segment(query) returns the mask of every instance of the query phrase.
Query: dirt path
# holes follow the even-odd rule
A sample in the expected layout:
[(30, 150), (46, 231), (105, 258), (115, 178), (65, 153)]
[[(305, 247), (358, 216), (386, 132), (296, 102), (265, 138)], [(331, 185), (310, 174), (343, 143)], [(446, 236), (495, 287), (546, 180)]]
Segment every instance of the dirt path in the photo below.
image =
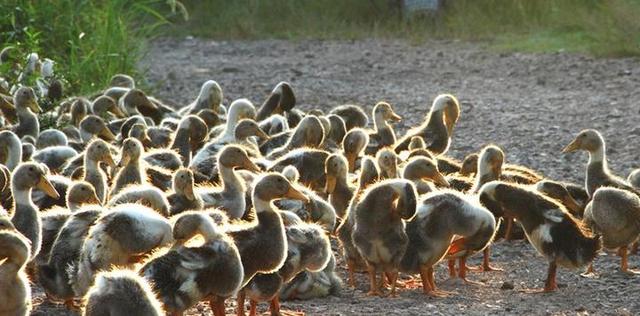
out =
[[(244, 96), (259, 104), (274, 85), (283, 80), (292, 82), (302, 109), (318, 107), (327, 110), (336, 105), (350, 103), (362, 104), (369, 110), (379, 100), (388, 100), (404, 118), (402, 129), (418, 123), (427, 112), (434, 96), (442, 92), (454, 93), (462, 101), (462, 112), (449, 153), (458, 159), (492, 141), (505, 149), (508, 162), (528, 165), (552, 178), (583, 182), (586, 153), (563, 155), (560, 150), (583, 128), (597, 128), (607, 139), (610, 166), (615, 173), (625, 177), (632, 168), (639, 167), (640, 129), (640, 61), (626, 59), (607, 60), (560, 53), (539, 55), (490, 52), (475, 44), (432, 42), (414, 47), (403, 42), (377, 41), (336, 42), (311, 41), (289, 42), (284, 41), (220, 42), (192, 39), (162, 39), (154, 43), (145, 64), (150, 84), (157, 87), (157, 96), (181, 104), (189, 103), (196, 95), (202, 82), (209, 79), (217, 80), (225, 91), (225, 103)], [(552, 314), (634, 314), (640, 312), (640, 278), (617, 273), (618, 257), (604, 254), (597, 259), (596, 268), (601, 274), (595, 279), (582, 278), (577, 271), (559, 270), (560, 290), (555, 294), (535, 295), (520, 293), (521, 289), (542, 286), (546, 273), (546, 263), (530, 246), (522, 242), (499, 243), (493, 247), (493, 262), (506, 271), (490, 273), (473, 273), (469, 278), (482, 282), (485, 286), (475, 286), (446, 281), (445, 267), (438, 267), (436, 281), (442, 289), (458, 293), (446, 299), (427, 299), (417, 290), (403, 290), (394, 300), (366, 297), (367, 284), (364, 275), (359, 276), (357, 290), (345, 288), (341, 296), (302, 302), (284, 302), (284, 308), (302, 311), (315, 315), (359, 315), (464, 314), (468, 315), (505, 314), (547, 315)], [(190, 315), (212, 315), (208, 308), (202, 304), (189, 311)], [(512, 281), (516, 289), (501, 290), (504, 281)], [(640, 267), (640, 256), (631, 256), (631, 266)]]

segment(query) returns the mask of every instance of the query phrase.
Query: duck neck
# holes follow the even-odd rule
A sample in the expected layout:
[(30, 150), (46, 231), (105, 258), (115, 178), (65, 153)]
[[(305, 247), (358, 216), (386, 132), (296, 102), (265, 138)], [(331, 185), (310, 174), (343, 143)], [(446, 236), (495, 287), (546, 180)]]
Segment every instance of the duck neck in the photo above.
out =
[(383, 128), (388, 127), (389, 127), (382, 113), (375, 113), (374, 120), (374, 127), (376, 131), (378, 131)]
[[(220, 232), (217, 230), (215, 224), (211, 223), (213, 222), (208, 220), (203, 220), (200, 224), (198, 230), (198, 232), (202, 235), (206, 242), (213, 241), (219, 239), (221, 236)], [(203, 215), (206, 216), (208, 215)]]
[(83, 128), (80, 128), (80, 135), (83, 143), (86, 144), (95, 136), (93, 134), (87, 131)]
[(605, 145), (601, 144), (598, 148), (594, 150), (589, 152), (589, 160), (588, 164), (593, 165), (597, 164), (601, 165), (603, 170), (608, 170), (608, 167), (606, 158)]
[(275, 212), (273, 204), (271, 200), (264, 200), (258, 197), (254, 191), (253, 198), (253, 202), (255, 210), (257, 214), (261, 213), (270, 212)]
[(239, 118), (239, 115), (238, 110), (232, 107), (229, 112), (228, 114), (228, 118), (226, 124), (223, 138), (226, 139), (235, 140), (235, 128), (238, 122)]
[(14, 201), (14, 209), (19, 209), (15, 206), (19, 205), (23, 205), (30, 206), (34, 208), (35, 208), (35, 206), (32, 201), (31, 197), (31, 193), (32, 189), (30, 188), (18, 188), (14, 182), (12, 182), (12, 193)]
[(13, 171), (21, 161), (22, 157), (22, 147), (19, 140), (16, 137), (14, 140), (13, 136), (6, 148), (2, 149), (6, 152), (6, 159), (4, 163), (7, 168), (11, 171)]
[(483, 185), (491, 181), (498, 180), (499, 176), (495, 174), (491, 168), (487, 166), (480, 165), (475, 179), (474, 184), (470, 192), (474, 193), (478, 193), (478, 192), (482, 186)]
[(171, 146), (172, 149), (176, 150), (182, 159), (183, 165), (185, 167), (189, 166), (191, 160), (190, 139), (189, 131), (186, 129), (178, 129), (178, 130)]
[(228, 193), (232, 192), (236, 192), (240, 194), (240, 195), (244, 195), (245, 189), (244, 185), (235, 172), (234, 167), (230, 167), (224, 166), (220, 164), (219, 167), (220, 172), (220, 176), (222, 180), (223, 192)]

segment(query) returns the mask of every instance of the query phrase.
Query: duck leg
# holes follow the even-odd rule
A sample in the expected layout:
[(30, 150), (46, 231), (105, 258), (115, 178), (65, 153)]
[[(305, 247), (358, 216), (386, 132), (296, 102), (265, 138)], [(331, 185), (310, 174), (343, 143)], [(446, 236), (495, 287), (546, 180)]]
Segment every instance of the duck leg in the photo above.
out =
[(490, 266), (490, 259), (489, 261), (490, 253), (490, 248), (488, 245), (483, 251), (483, 261), (482, 270), (483, 272), (496, 271), (503, 271), (503, 269)]
[(352, 259), (348, 259), (347, 261), (348, 277), (349, 281), (349, 285), (354, 288), (356, 287), (355, 274), (355, 261)]
[(368, 293), (366, 294), (369, 296), (378, 296), (382, 293), (380, 293), (380, 289), (378, 285), (377, 279), (376, 267), (372, 264), (368, 264), (368, 272), (370, 280), (370, 289)]
[(279, 297), (277, 294), (271, 301), (270, 308), (270, 312), (271, 316), (279, 316), (281, 315), (280, 310), (280, 306)]
[(244, 301), (245, 303), (245, 295), (244, 291), (241, 290), (237, 295), (237, 316), (245, 316)]
[(459, 258), (459, 269), (458, 276), (466, 283), (474, 285), (482, 285), (484, 284), (474, 281), (468, 280), (466, 277), (466, 269), (467, 271), (466, 260), (467, 256), (463, 256)]
[(628, 246), (624, 246), (619, 248), (619, 254), (621, 258), (621, 270), (623, 273), (632, 274), (636, 274), (639, 272), (638, 271), (631, 269), (629, 269), (628, 264)]
[(395, 271), (393, 271), (385, 273), (391, 286), (390, 292), (389, 295), (391, 297), (397, 297), (396, 288), (397, 281), (399, 273), (397, 270)]
[(454, 293), (438, 290), (434, 281), (434, 271), (432, 266), (423, 265), (420, 269), (420, 274), (423, 284), (423, 293), (428, 296), (435, 297), (446, 297)]
[(214, 314), (214, 316), (224, 316), (226, 312), (225, 311), (225, 299), (221, 297), (214, 296), (210, 301), (210, 307), (212, 310)]
[(457, 273), (455, 267), (455, 259), (449, 259), (448, 261), (448, 265), (449, 277), (452, 278), (452, 279), (457, 277)]
[(513, 218), (509, 217), (505, 217), (506, 225), (504, 238), (506, 241), (510, 241), (512, 240), (511, 238), (513, 227)]
[(547, 279), (545, 283), (545, 287), (543, 291), (544, 292), (546, 293), (556, 291), (558, 287), (557, 288), (556, 277), (557, 265), (555, 261), (551, 261), (549, 265)]
[(256, 316), (257, 314), (257, 301), (251, 300), (250, 299), (250, 303), (249, 316)]

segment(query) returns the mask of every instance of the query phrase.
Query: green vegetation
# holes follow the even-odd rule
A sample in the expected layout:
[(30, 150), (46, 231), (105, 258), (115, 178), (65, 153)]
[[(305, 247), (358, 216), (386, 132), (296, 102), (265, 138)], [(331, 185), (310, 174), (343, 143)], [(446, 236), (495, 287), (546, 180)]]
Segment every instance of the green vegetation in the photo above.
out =
[(223, 39), (298, 38), (347, 39), (372, 37), (379, 38), (401, 38), (420, 41), (431, 38), (450, 38), (487, 41), (498, 49), (540, 52), (563, 50), (590, 53), (600, 56), (632, 56), (640, 54), (640, 1), (636, 0), (448, 0), (445, 9), (439, 15), (427, 17), (402, 17), (400, 13), (389, 6), (389, 0), (215, 0), (207, 1), (189, 0), (184, 2), (192, 16), (190, 20), (174, 29), (173, 34), (189, 34)]
[[(144, 40), (153, 35), (158, 26), (168, 23), (167, 17), (180, 14), (181, 5), (178, 1), (144, 0), (140, 1), (132, 0), (89, 1), (85, 0), (5, 0), (0, 2), (0, 42), (5, 46), (10, 45), (15, 47), (21, 59), (30, 52), (37, 52), (41, 58), (49, 58), (57, 62), (55, 69), (67, 82), (66, 86), (70, 93), (88, 94), (105, 85), (112, 75), (121, 72), (137, 75), (136, 63), (143, 55)], [(169, 15), (158, 12), (170, 11)], [(171, 10), (166, 9), (167, 3)]]

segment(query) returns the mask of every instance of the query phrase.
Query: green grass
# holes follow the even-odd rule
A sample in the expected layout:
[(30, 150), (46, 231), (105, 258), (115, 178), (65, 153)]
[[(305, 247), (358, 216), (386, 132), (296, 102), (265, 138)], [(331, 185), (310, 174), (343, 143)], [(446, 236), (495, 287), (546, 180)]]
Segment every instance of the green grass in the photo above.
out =
[(184, 3), (193, 16), (188, 22), (180, 24), (172, 30), (172, 34), (187, 34), (222, 39), (252, 39), (269, 38), (306, 39), (401, 38), (416, 41), (422, 41), (433, 38), (449, 38), (487, 41), (497, 49), (539, 52), (563, 50), (567, 51), (589, 53), (599, 56), (636, 56), (640, 54), (640, 0), (448, 0), (448, 4), (442, 13), (431, 17), (403, 17), (395, 10), (390, 9), (387, 0), (237, 0), (233, 1), (217, 0), (205, 1), (189, 0)]
[[(27, 53), (36, 52), (43, 58), (49, 58), (56, 61), (56, 72), (65, 79), (68, 94), (88, 94), (104, 86), (112, 75), (118, 73), (128, 73), (140, 79), (135, 63), (143, 56), (145, 40), (154, 35), (158, 26), (169, 23), (165, 15), (158, 13), (167, 11), (169, 16), (179, 14), (174, 10), (165, 9), (168, 3), (172, 9), (179, 9), (177, 1), (145, 0), (116, 0), (100, 1), (78, 0), (5, 0), (0, 3), (0, 43), (17, 47), (15, 56), (22, 62)], [(6, 68), (3, 74), (7, 76)]]

